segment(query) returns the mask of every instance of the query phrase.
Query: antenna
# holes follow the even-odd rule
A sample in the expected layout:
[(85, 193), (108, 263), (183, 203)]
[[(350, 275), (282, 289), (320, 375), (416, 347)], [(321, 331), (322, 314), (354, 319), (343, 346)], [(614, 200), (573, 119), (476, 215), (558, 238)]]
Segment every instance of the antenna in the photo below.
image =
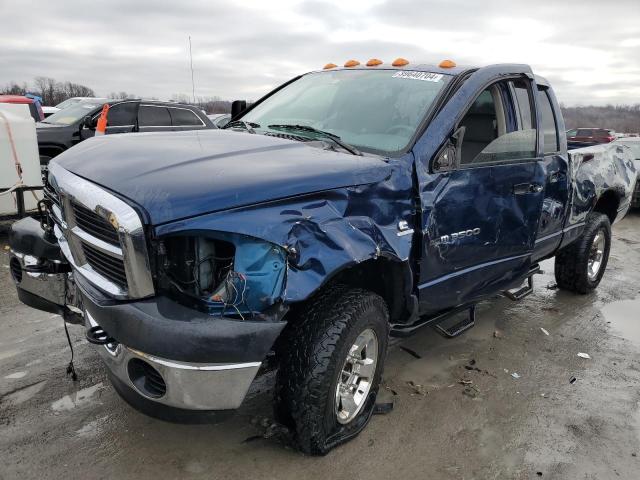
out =
[(191, 37), (190, 34), (188, 38), (189, 40), (189, 45), (190, 65), (191, 72), (192, 88), (192, 93), (193, 103), (195, 104), (196, 100), (195, 99), (195, 93), (194, 74), (193, 67), (192, 50)]

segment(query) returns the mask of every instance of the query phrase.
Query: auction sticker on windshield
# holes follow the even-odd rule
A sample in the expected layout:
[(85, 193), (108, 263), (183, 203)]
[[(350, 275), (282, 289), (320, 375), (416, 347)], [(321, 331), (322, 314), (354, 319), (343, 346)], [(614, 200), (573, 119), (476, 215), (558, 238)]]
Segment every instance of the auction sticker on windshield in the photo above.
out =
[(438, 82), (442, 79), (443, 75), (429, 72), (413, 71), (398, 71), (391, 76), (398, 78), (404, 78), (417, 80), (434, 82)]

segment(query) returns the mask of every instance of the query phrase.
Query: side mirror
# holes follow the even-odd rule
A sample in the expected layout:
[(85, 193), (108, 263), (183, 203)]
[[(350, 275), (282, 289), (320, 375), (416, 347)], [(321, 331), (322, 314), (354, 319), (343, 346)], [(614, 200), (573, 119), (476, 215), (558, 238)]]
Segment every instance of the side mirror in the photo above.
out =
[(235, 119), (241, 113), (245, 110), (247, 106), (247, 102), (244, 100), (236, 100), (232, 102), (231, 109), (231, 119)]
[(431, 165), (431, 172), (436, 173), (455, 170), (461, 165), (461, 149), (466, 127), (462, 126), (461, 125), (445, 143), (438, 153), (435, 155)]
[(95, 129), (97, 124), (97, 121), (92, 118), (92, 116), (88, 115), (84, 117), (82, 124), (83, 127), (89, 129)]

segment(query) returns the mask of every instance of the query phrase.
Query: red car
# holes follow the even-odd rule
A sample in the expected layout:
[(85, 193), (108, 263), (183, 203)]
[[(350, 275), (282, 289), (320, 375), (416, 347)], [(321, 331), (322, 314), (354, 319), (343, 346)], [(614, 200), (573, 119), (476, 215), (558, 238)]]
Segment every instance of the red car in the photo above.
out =
[(18, 95), (0, 95), (0, 103), (27, 104), (29, 108), (31, 115), (37, 123), (45, 119), (44, 114), (40, 102), (35, 99), (24, 96)]
[(578, 128), (567, 132), (567, 141), (570, 142), (582, 143), (592, 145), (612, 142), (616, 138), (614, 130), (602, 128)]

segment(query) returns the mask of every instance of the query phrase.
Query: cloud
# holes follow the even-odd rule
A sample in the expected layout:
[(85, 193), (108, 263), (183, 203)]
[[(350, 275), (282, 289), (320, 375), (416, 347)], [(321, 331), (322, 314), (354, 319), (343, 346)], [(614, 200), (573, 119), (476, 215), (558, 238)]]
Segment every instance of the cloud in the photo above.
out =
[(558, 99), (568, 105), (578, 104), (635, 103), (639, 101), (640, 69), (640, 1), (620, 0), (612, 5), (593, 0), (579, 2), (492, 0), (481, 2), (474, 0), (286, 0), (229, 2), (198, 0), (183, 2), (156, 0), (93, 2), (82, 1), (6, 0), (0, 3), (0, 17), (7, 19), (0, 30), (0, 83), (31, 81), (37, 75), (86, 84), (102, 95), (118, 90), (162, 98), (191, 93), (187, 36), (192, 37), (196, 95), (255, 99), (295, 75), (319, 68), (329, 61), (339, 64), (352, 57), (364, 61), (374, 56), (389, 62), (400, 55), (418, 63), (437, 63), (444, 58), (452, 58), (460, 64), (479, 65), (503, 62), (530, 63), (536, 72), (548, 77), (557, 90)]

